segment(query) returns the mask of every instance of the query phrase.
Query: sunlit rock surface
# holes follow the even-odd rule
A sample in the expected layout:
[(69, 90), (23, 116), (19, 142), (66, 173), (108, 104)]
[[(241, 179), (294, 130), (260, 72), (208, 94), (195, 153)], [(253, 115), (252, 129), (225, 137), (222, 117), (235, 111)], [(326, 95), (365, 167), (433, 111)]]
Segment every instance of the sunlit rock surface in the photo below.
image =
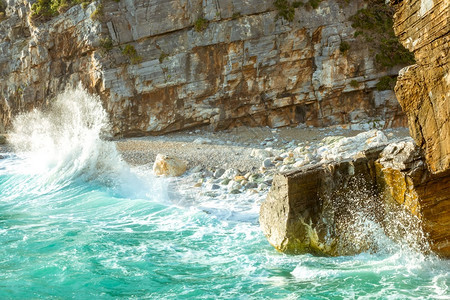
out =
[(402, 44), (414, 53), (417, 64), (406, 68), (401, 71), (396, 88), (396, 94), (401, 105), (408, 117), (408, 121), (411, 133), (417, 144), (424, 149), (428, 166), (433, 173), (440, 173), (450, 169), (450, 57), (449, 53), (450, 45), (450, 2), (446, 0), (417, 0), (413, 1), (393, 1), (396, 12), (394, 28)]
[(158, 154), (154, 163), (153, 168), (153, 173), (158, 176), (181, 176), (186, 172), (187, 168), (187, 163), (182, 160), (178, 158), (169, 156), (168, 155)]
[[(292, 23), (278, 17), (272, 0), (257, 0), (237, 1), (227, 0), (205, 1), (196, 0), (174, 1), (161, 0), (143, 1), (104, 1), (101, 17), (95, 20), (90, 17), (97, 9), (98, 2), (91, 3), (84, 9), (79, 5), (43, 24), (30, 24), (28, 17), (31, 1), (9, 0), (5, 18), (0, 24), (0, 132), (9, 125), (13, 115), (45, 104), (67, 85), (76, 85), (80, 81), (91, 91), (101, 95), (105, 108), (110, 114), (115, 134), (126, 136), (163, 133), (208, 124), (220, 129), (244, 125), (265, 125), (276, 127), (303, 123), (316, 126), (357, 123), (370, 121), (388, 126), (405, 125), (405, 119), (392, 91), (377, 91), (375, 85), (382, 76), (398, 74), (396, 68), (380, 71), (375, 67), (374, 56), (369, 46), (356, 39), (349, 18), (365, 5), (363, 1), (321, 1), (317, 9), (302, 7), (296, 9), (296, 16)], [(203, 16), (207, 22), (204, 31), (196, 31), (194, 25)], [(136, 49), (135, 57), (122, 53), (126, 46)], [(348, 43), (350, 49), (343, 54), (339, 49), (342, 42)]]
[[(396, 11), (394, 18), (394, 29), (401, 43), (414, 53), (417, 64), (401, 70), (396, 89), (396, 93), (404, 111), (407, 115), (411, 134), (424, 153), (426, 161), (426, 165), (421, 172), (407, 172), (405, 178), (406, 187), (414, 185), (421, 208), (425, 231), (429, 234), (434, 250), (444, 256), (450, 257), (450, 57), (449, 53), (450, 45), (450, 2), (445, 0), (417, 0), (415, 1), (391, 1)], [(406, 196), (405, 201), (410, 200), (412, 204), (416, 195)]]
[(419, 148), (411, 142), (404, 142), (390, 145), (383, 150), (381, 157), (376, 163), (377, 171), (377, 178), (380, 192), (385, 202), (390, 205), (400, 205), (412, 214), (416, 216), (420, 219), (423, 230), (427, 235), (432, 250), (438, 254), (445, 257), (450, 257), (450, 172), (448, 171), (437, 175), (431, 173), (428, 169), (422, 154)]

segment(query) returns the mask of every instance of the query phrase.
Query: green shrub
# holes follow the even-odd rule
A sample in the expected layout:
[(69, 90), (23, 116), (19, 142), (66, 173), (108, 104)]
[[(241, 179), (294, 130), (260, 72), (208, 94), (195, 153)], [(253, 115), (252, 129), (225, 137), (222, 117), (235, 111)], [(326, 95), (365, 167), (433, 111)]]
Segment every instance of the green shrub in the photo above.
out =
[(233, 12), (232, 19), (234, 19), (232, 20), (237, 19), (241, 17), (241, 13), (239, 12), (235, 12), (234, 14)]
[(300, 1), (295, 1), (292, 3), (292, 6), (293, 8), (297, 8), (304, 5), (304, 3)]
[(206, 29), (208, 25), (208, 20), (202, 17), (198, 18), (194, 24), (194, 29), (196, 32), (200, 32)]
[(90, 18), (93, 20), (101, 20), (101, 19), (103, 16), (104, 15), (103, 10), (103, 5), (101, 4), (99, 4), (94, 12), (91, 13)]
[(5, 2), (3, 1), (5, 0), (0, 0), (0, 21), (6, 18), (6, 8), (7, 6)]
[(93, 1), (91, 0), (38, 0), (31, 6), (31, 19), (36, 20), (46, 21), (57, 15), (66, 11), (71, 7), (78, 4), (83, 4), (81, 5), (86, 6)]
[(0, 12), (3, 12), (3, 14), (6, 10), (7, 5), (5, 1), (4, 0), (0, 0)]
[(139, 56), (136, 50), (133, 45), (126, 45), (122, 51), (123, 54), (127, 56), (130, 60), (132, 64), (137, 64), (141, 62), (142, 61), (142, 57)]
[(286, 20), (287, 21), (291, 22), (294, 20), (295, 16), (295, 9), (290, 3), (288, 0), (274, 0), (274, 5), (278, 12), (277, 17), (277, 19), (282, 18)]
[(309, 0), (309, 4), (310, 4), (312, 8), (317, 9), (319, 5), (322, 0)]
[(159, 62), (161, 63), (165, 62), (164, 61), (169, 55), (163, 51), (160, 56), (159, 58)]
[(350, 44), (348, 42), (344, 41), (340, 43), (339, 49), (341, 53), (345, 54), (350, 48)]
[(379, 91), (388, 90), (394, 90), (396, 84), (397, 78), (395, 75), (394, 77), (388, 76), (382, 76), (379, 81), (376, 85), (377, 90)]
[(108, 38), (104, 38), (100, 39), (100, 47), (106, 52), (108, 52), (112, 50), (113, 48), (113, 42), (111, 38), (107, 37)]
[(350, 86), (354, 88), (358, 88), (359, 86), (359, 82), (356, 80), (351, 80), (350, 85)]
[(358, 10), (356, 14), (350, 18), (353, 27), (359, 30), (354, 33), (355, 38), (363, 38), (365, 42), (370, 44), (370, 48), (374, 50), (376, 66), (383, 69), (400, 65), (409, 65), (414, 63), (414, 56), (405, 48), (399, 43), (393, 29), (393, 8), (388, 5), (382, 0), (367, 0), (368, 4), (366, 8)]

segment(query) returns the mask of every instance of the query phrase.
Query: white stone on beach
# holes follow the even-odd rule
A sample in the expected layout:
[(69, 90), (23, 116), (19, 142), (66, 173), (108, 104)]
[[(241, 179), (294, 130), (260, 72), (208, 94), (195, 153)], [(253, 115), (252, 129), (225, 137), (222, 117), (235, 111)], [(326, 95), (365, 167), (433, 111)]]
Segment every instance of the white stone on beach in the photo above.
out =
[(238, 173), (236, 170), (232, 169), (227, 169), (220, 178), (228, 178), (230, 179), (235, 177)]
[(253, 149), (250, 155), (253, 157), (257, 158), (262, 159), (272, 156), (272, 153), (266, 150), (260, 149)]
[(215, 179), (216, 178), (220, 178), (225, 172), (225, 170), (221, 168), (220, 168), (216, 170), (213, 175)]
[(201, 172), (203, 168), (201, 168), (203, 167), (199, 165), (197, 166), (196, 166), (193, 168), (191, 170), (192, 173), (197, 173)]
[(153, 173), (158, 176), (180, 176), (186, 172), (187, 166), (186, 162), (178, 158), (169, 156), (168, 155), (158, 154), (156, 158), (155, 162), (153, 166)]

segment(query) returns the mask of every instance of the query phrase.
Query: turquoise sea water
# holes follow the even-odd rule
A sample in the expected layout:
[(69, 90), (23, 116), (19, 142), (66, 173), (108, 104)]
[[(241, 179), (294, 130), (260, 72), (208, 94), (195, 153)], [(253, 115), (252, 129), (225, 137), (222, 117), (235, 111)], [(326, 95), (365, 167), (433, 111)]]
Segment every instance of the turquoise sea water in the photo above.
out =
[[(105, 122), (101, 109), (90, 96), (79, 90), (64, 98), (73, 99), (46, 114), (34, 113), (16, 121), (12, 141), (21, 152), (2, 154), (5, 158), (0, 161), (0, 299), (300, 299), (450, 299), (450, 262), (432, 256), (425, 256), (405, 247), (386, 240), (384, 236), (379, 237), (387, 247), (379, 253), (364, 253), (356, 256), (331, 258), (307, 255), (291, 256), (278, 253), (268, 244), (258, 225), (258, 209), (262, 197), (248, 194), (230, 195), (213, 200), (198, 196), (179, 180), (154, 178), (146, 168), (130, 168), (122, 162), (113, 145), (100, 139)], [(70, 116), (61, 113), (70, 108)], [(75, 98), (77, 106), (70, 106)]]

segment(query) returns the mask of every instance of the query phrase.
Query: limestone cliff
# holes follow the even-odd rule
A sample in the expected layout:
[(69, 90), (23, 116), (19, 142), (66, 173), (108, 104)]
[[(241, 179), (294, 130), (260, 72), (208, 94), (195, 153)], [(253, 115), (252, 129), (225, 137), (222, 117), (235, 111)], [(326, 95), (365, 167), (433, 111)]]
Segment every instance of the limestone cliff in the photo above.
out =
[(76, 5), (49, 20), (32, 22), (29, 17), (32, 1), (20, 0), (3, 0), (8, 5), (0, 20), (0, 132), (9, 125), (12, 117), (19, 112), (42, 106), (67, 85), (75, 85), (81, 82), (91, 91), (100, 94), (111, 119), (115, 135), (157, 134), (207, 124), (222, 128), (244, 125), (265, 125), (276, 127), (302, 123), (317, 126), (375, 121), (387, 126), (404, 125), (403, 114), (391, 90), (378, 91), (375, 87), (381, 77), (397, 74), (399, 67), (376, 69), (373, 48), (356, 37), (349, 18), (367, 5), (364, 0), (350, 2), (337, 0), (321, 1), (316, 8), (306, 5), (295, 8), (295, 15), (278, 18), (280, 12), (272, 0), (158, 0), (96, 1), (86, 5)]
[(408, 117), (411, 134), (417, 143), (424, 149), (427, 162), (430, 169), (433, 173), (440, 173), (450, 169), (450, 22), (450, 5), (448, 0), (411, 0), (409, 1), (391, 1), (396, 9), (394, 29), (400, 40), (408, 49), (414, 53), (417, 63), (401, 71), (396, 88), (396, 93), (399, 101)]

